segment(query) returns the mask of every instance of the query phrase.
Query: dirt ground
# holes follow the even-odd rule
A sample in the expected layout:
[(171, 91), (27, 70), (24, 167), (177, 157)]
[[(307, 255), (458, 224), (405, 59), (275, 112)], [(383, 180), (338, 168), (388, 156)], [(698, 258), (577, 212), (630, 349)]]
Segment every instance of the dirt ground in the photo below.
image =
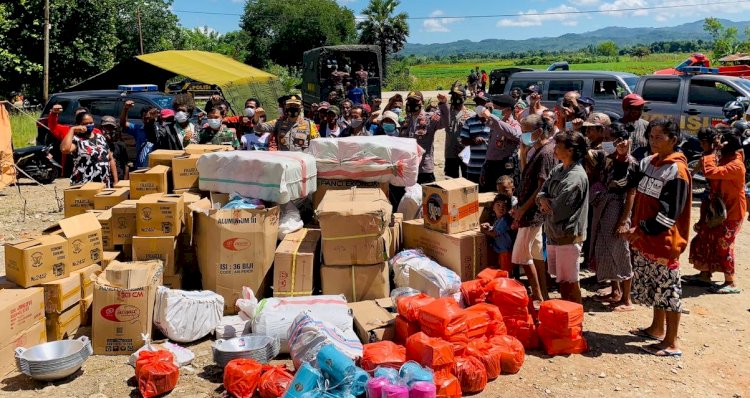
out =
[[(631, 313), (614, 313), (589, 299), (585, 301), (584, 333), (591, 350), (583, 355), (548, 357), (540, 351), (529, 351), (522, 369), (517, 375), (504, 375), (493, 381), (477, 397), (522, 396), (558, 396), (673, 397), (750, 397), (750, 370), (747, 365), (750, 349), (750, 297), (748, 290), (738, 295), (723, 296), (709, 294), (702, 288), (684, 287), (685, 308), (691, 313), (682, 316), (679, 342), (684, 353), (681, 359), (656, 358), (638, 350), (648, 342), (628, 334), (629, 329), (648, 326), (651, 318), (651, 310), (640, 307)], [(18, 373), (8, 374), (0, 384), (0, 396), (29, 397), (41, 396), (58, 397), (86, 397), (93, 398), (138, 396), (133, 377), (134, 371), (127, 363), (127, 357), (93, 356), (86, 362), (81, 372), (65, 380), (54, 383), (35, 382)], [(0, 243), (36, 233), (62, 216), (57, 207), (52, 186), (41, 188), (24, 184), (20, 189), (27, 201), (27, 217), (22, 219), (23, 202), (14, 187), (0, 190)], [(179, 384), (169, 397), (218, 397), (223, 395), (220, 369), (212, 365), (210, 339), (187, 345), (197, 357), (192, 365), (182, 369)], [(750, 290), (750, 233), (745, 229), (739, 236), (736, 247), (738, 284)], [(438, 174), (442, 175), (443, 151), (436, 151)], [(687, 262), (687, 252), (683, 256), (683, 273), (696, 273)], [(436, 148), (443, 148), (444, 134), (438, 133)], [(57, 180), (58, 193), (69, 183), (65, 180)], [(589, 297), (594, 291), (586, 290), (584, 294)], [(0, 252), (0, 265), (5, 263)], [(595, 286), (583, 286), (593, 290)]]

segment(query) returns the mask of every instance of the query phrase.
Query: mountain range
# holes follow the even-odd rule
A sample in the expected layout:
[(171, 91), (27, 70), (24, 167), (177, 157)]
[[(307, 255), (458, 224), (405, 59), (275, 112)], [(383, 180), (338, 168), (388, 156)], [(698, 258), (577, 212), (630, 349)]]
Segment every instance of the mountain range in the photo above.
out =
[[(710, 35), (703, 30), (703, 20), (696, 21), (672, 27), (648, 28), (607, 27), (592, 31), (578, 34), (566, 34), (556, 37), (545, 37), (520, 40), (496, 39), (487, 39), (476, 42), (468, 40), (461, 40), (449, 43), (417, 44), (407, 43), (398, 55), (446, 56), (470, 53), (495, 53), (500, 54), (514, 52), (524, 52), (532, 50), (559, 51), (567, 51), (580, 49), (591, 45), (595, 45), (603, 41), (612, 40), (620, 47), (664, 41), (703, 40), (711, 40)], [(734, 27), (738, 29), (740, 38), (744, 37), (745, 28), (750, 27), (750, 21), (733, 22), (729, 20), (719, 19), (724, 27)]]

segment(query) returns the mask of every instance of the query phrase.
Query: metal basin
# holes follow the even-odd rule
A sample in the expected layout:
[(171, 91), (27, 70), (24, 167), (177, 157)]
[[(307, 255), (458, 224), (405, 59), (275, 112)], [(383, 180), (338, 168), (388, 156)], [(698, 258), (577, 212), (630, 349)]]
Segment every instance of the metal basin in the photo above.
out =
[(41, 344), (28, 349), (20, 347), (15, 350), (16, 354), (16, 361), (19, 371), (37, 380), (47, 381), (61, 379), (69, 376), (75, 373), (92, 353), (92, 349), (90, 341), (86, 335), (76, 340), (65, 340), (46, 343)]
[(280, 343), (278, 339), (269, 336), (255, 335), (248, 335), (227, 340), (219, 339), (213, 343), (212, 350), (214, 360), (220, 367), (225, 367), (227, 363), (233, 359), (241, 358), (248, 359), (254, 359), (262, 363), (267, 363), (272, 359), (278, 355), (280, 348)]

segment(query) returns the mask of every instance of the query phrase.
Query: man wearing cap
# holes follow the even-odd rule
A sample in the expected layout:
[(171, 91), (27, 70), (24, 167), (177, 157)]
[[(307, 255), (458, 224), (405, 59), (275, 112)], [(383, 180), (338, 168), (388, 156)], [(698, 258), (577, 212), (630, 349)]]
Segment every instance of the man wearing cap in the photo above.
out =
[(310, 120), (304, 117), (302, 110), (302, 99), (297, 95), (291, 95), (285, 102), (283, 118), (256, 124), (254, 129), (256, 133), (270, 133), (269, 140), (269, 151), (304, 151), (308, 146), (310, 140), (318, 137), (318, 133), (314, 123)]
[[(495, 112), (491, 112), (486, 108), (481, 118), (489, 129), (489, 136), (485, 161), (481, 172), (480, 181), (482, 186), (481, 191), (490, 192), (495, 190), (497, 179), (501, 176), (506, 175), (513, 176), (517, 182), (516, 174), (518, 169), (518, 151), (522, 132), (520, 123), (514, 119), (514, 109), (517, 102), (511, 96), (503, 94), (491, 97)], [(499, 110), (501, 117), (496, 115)]]
[(101, 133), (106, 139), (114, 161), (115, 163), (115, 170), (111, 170), (117, 173), (117, 176), (113, 176), (112, 181), (128, 180), (129, 173), (128, 164), (129, 160), (127, 152), (127, 147), (121, 139), (121, 135), (117, 131), (117, 120), (112, 116), (103, 116), (100, 123)]
[(460, 160), (459, 155), (465, 146), (461, 143), (461, 131), (465, 122), (471, 117), (476, 116), (474, 112), (465, 107), (465, 90), (455, 85), (450, 94), (451, 105), (449, 115), (448, 126), (445, 130), (446, 136), (445, 149), (444, 153), (445, 157), (444, 173), (446, 177), (459, 178), (461, 175), (466, 176), (466, 165)]
[(462, 127), (460, 135), (462, 144), (470, 147), (470, 158), (467, 167), (466, 179), (481, 185), (481, 176), (486, 157), (490, 135), (490, 128), (486, 122), (486, 114), (487, 106), (491, 105), (491, 100), (489, 96), (481, 92), (474, 97), (476, 106), (474, 115), (466, 120)]
[(631, 153), (634, 153), (636, 149), (649, 146), (646, 133), (649, 122), (642, 118), (645, 101), (639, 94), (629, 94), (624, 97), (622, 102), (623, 114), (621, 121), (630, 133), (631, 145)]
[[(317, 127), (320, 132), (320, 128), (327, 120), (327, 115), (331, 105), (328, 101), (324, 101), (319, 103), (316, 111), (314, 114), (313, 120)], [(321, 136), (325, 136), (322, 133)]]
[(338, 121), (340, 115), (340, 111), (337, 106), (333, 105), (334, 106), (328, 106), (326, 111), (325, 118), (321, 122), (319, 130), (320, 137), (333, 138), (340, 137), (343, 129), (339, 124)]
[[(589, 142), (590, 149), (587, 152), (582, 161), (584, 169), (587, 175), (589, 183), (589, 201), (591, 202), (598, 197), (598, 194), (607, 189), (604, 182), (605, 165), (608, 153), (602, 150), (602, 143), (607, 134), (606, 132), (611, 124), (611, 120), (608, 115), (600, 112), (594, 112), (583, 122), (581, 130)], [(584, 268), (590, 265), (590, 256), (591, 250), (590, 245), (591, 239), (588, 239), (583, 242), (582, 252), (584, 256)], [(593, 223), (593, 207), (589, 206), (587, 229), (587, 236), (592, 236), (591, 234)]]
[(529, 105), (523, 100), (522, 96), (523, 92), (520, 88), (513, 88), (510, 93), (510, 95), (513, 99), (515, 101), (514, 108), (513, 112), (516, 119), (520, 119), (523, 112)]
[(423, 109), (424, 103), (424, 99), (422, 93), (418, 91), (413, 91), (408, 94), (406, 104), (406, 109), (407, 115), (402, 125), (400, 133), (401, 137), (412, 138), (416, 139), (419, 146), (423, 148), (425, 152), (419, 167), (418, 182), (420, 184), (427, 183), (435, 181), (434, 170), (434, 140), (436, 131), (447, 127), (449, 109), (447, 103), (448, 97), (444, 94), (438, 94), (439, 111), (434, 113), (428, 113)]

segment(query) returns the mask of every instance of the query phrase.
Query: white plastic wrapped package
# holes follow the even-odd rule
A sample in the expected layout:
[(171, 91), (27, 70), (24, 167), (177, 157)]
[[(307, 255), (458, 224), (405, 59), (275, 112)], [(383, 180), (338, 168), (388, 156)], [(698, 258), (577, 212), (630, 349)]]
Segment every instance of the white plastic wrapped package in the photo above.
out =
[(196, 356), (189, 349), (167, 341), (155, 343), (151, 341), (149, 335), (141, 334), (145, 342), (145, 345), (130, 355), (128, 362), (130, 366), (135, 367), (137, 359), (138, 359), (141, 351), (150, 351), (152, 352), (162, 350), (169, 350), (173, 355), (175, 364), (179, 367), (189, 365)]
[(355, 361), (362, 356), (363, 346), (353, 329), (343, 330), (306, 312), (301, 312), (294, 320), (288, 331), (288, 338), (290, 346), (290, 355), (293, 361), (295, 369), (299, 369), (302, 363), (306, 362), (315, 363), (318, 353), (323, 346), (331, 344), (344, 355)]
[(251, 330), (251, 323), (249, 319), (246, 319), (240, 315), (234, 315), (230, 316), (224, 316), (215, 329), (215, 335), (216, 339), (229, 339), (241, 336), (245, 334), (249, 334)]
[(406, 187), (416, 185), (419, 167), (424, 151), (417, 143), (415, 139), (384, 136), (359, 136), (340, 138), (319, 138), (311, 141), (308, 152), (316, 158), (319, 178), (342, 180), (353, 180), (388, 183), (393, 185)]
[(422, 185), (416, 184), (412, 186), (406, 187), (404, 195), (400, 201), (396, 212), (403, 214), (403, 220), (406, 221), (422, 218)]
[(252, 325), (252, 333), (275, 337), (280, 340), (281, 353), (289, 353), (288, 331), (294, 320), (299, 314), (306, 311), (316, 319), (327, 322), (348, 333), (353, 333), (353, 317), (344, 295), (323, 295), (321, 296), (313, 296), (274, 298), (267, 298), (260, 301), (256, 310)]
[(279, 229), (277, 236), (279, 240), (283, 240), (287, 234), (297, 231), (303, 228), (304, 224), (301, 218), (300, 212), (293, 202), (290, 201), (281, 207)]
[(159, 330), (170, 339), (177, 342), (193, 342), (213, 332), (222, 319), (224, 304), (223, 297), (211, 291), (189, 291), (175, 290), (160, 286), (157, 291), (154, 315), (154, 323)]
[(317, 186), (317, 172), (315, 158), (307, 153), (279, 151), (270, 152), (262, 151), (226, 151), (204, 154), (198, 161), (197, 166), (199, 174), (199, 186), (201, 190), (218, 192), (230, 194), (235, 193), (247, 197), (283, 204), (295, 199), (302, 198), (315, 191)]
[(411, 271), (418, 270), (421, 275), (433, 281), (435, 285), (439, 287), (440, 297), (452, 296), (460, 292), (461, 279), (455, 272), (440, 265), (422, 253), (422, 251), (417, 249), (409, 249), (401, 252), (390, 259), (389, 263), (394, 272), (394, 281), (398, 287), (409, 287), (409, 276)]

